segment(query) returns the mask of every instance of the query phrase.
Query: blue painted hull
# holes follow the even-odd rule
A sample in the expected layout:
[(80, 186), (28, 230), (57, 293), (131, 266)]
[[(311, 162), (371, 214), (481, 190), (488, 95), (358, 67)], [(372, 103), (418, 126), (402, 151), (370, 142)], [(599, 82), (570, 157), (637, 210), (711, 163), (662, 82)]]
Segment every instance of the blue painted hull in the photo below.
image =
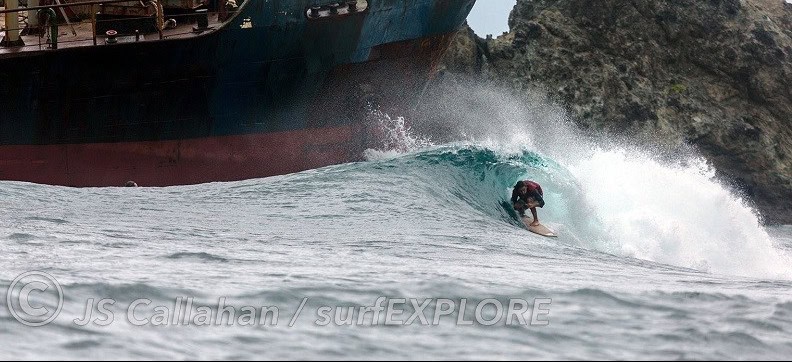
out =
[[(0, 145), (166, 140), (290, 130), (356, 121), (345, 114), (322, 112), (330, 119), (311, 119), (309, 111), (342, 102), (358, 102), (355, 94), (324, 94), (328, 82), (345, 80), (329, 79), (340, 66), (380, 60), (372, 58), (371, 50), (384, 45), (442, 35), (455, 31), (464, 21), (474, 0), (406, 0), (372, 1), (369, 11), (337, 19), (308, 21), (304, 13), (309, 1), (286, 0), (276, 1), (251, 0), (229, 24), (219, 31), (191, 39), (136, 43), (46, 51), (26, 56), (0, 60), (0, 111)], [(384, 98), (412, 95), (414, 84), (406, 84), (403, 90), (375, 89)], [(248, 18), (254, 27), (247, 29), (240, 27)], [(399, 80), (377, 80), (386, 85)], [(347, 91), (356, 92), (355, 85), (349, 84)]]

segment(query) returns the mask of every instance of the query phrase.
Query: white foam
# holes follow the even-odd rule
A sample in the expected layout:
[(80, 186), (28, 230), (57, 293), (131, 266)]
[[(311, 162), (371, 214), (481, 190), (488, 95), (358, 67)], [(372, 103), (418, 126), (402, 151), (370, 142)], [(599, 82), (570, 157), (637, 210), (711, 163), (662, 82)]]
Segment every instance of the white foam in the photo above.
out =
[(714, 171), (702, 160), (693, 160), (686, 165), (665, 165), (645, 155), (629, 154), (625, 151), (595, 150), (593, 155), (568, 168), (579, 181), (589, 205), (596, 214), (612, 242), (621, 247), (620, 252), (626, 255), (667, 264), (693, 268), (721, 274), (777, 278), (792, 278), (792, 259), (776, 246), (773, 239), (762, 226), (756, 212), (741, 198), (716, 180)]

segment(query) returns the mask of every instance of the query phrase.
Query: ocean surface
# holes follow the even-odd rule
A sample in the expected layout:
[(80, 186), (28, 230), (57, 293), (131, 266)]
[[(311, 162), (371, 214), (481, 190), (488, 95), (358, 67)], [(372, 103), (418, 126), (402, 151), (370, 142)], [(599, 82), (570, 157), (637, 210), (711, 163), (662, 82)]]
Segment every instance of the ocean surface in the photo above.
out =
[[(266, 179), (165, 188), (69, 188), (0, 181), (0, 359), (559, 359), (788, 359), (792, 354), (792, 226), (764, 227), (749, 202), (718, 180), (707, 164), (694, 156), (681, 160), (657, 160), (651, 152), (592, 143), (538, 143), (531, 136), (509, 131), (510, 138), (472, 137), (456, 142), (435, 142), (412, 135), (401, 121), (388, 120), (389, 146), (368, 152), (368, 160)], [(522, 228), (508, 204), (512, 184), (523, 178), (542, 183), (548, 204), (538, 212), (541, 221), (561, 234), (557, 239), (539, 237)], [(18, 299), (26, 298), (27, 312), (42, 321), (55, 311), (55, 318), (39, 328), (23, 324), (25, 309)], [(391, 305), (392, 315), (357, 314), (366, 307)], [(506, 317), (509, 306), (526, 306), (525, 321)], [(46, 290), (29, 275), (36, 271), (55, 280)]]

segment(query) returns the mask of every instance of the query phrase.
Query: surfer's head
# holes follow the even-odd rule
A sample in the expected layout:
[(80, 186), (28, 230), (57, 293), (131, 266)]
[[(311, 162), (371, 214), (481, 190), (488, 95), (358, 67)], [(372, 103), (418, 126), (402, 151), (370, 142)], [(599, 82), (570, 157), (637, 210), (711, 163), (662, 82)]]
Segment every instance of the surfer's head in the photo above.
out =
[(524, 181), (518, 181), (515, 186), (514, 189), (516, 191), (520, 193), (518, 194), (525, 194), (527, 191), (527, 186), (526, 186)]
[(133, 181), (128, 181), (127, 183), (126, 181), (125, 187), (138, 187), (138, 185)]

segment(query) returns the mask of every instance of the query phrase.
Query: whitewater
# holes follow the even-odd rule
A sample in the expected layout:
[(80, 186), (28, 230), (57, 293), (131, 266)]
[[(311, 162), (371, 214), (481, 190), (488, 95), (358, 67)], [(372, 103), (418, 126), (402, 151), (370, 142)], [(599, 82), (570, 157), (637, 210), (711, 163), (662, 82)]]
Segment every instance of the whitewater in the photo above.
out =
[[(657, 157), (652, 151), (577, 138), (556, 119), (549, 135), (525, 128), (469, 129), (454, 141), (434, 141), (407, 128), (403, 119), (376, 115), (386, 136), (382, 148), (369, 150), (364, 161), (264, 179), (163, 188), (66, 188), (11, 182), (0, 182), (0, 359), (450, 359), (788, 359), (792, 352), (792, 226), (765, 226), (748, 200), (716, 177), (713, 169), (700, 158), (689, 154), (674, 160)], [(472, 305), (490, 299), (507, 306), (510, 300), (545, 301), (549, 325), (465, 324), (453, 317), (433, 326), (418, 322), (407, 325), (317, 323), (320, 307), (372, 306), (380, 298), (469, 301)], [(142, 298), (168, 308), (187, 298), (217, 314), (223, 306), (276, 306), (280, 321), (261, 325), (137, 325), (128, 316), (129, 304)], [(40, 327), (28, 327), (15, 318), (12, 288), (17, 277), (29, 271), (47, 272), (63, 289), (62, 309), (52, 322)], [(547, 204), (539, 213), (541, 220), (560, 234), (558, 239), (541, 238), (522, 228), (508, 201), (513, 183), (525, 178), (542, 184)], [(86, 302), (115, 301), (108, 309), (115, 318), (106, 325), (76, 323), (86, 314)], [(30, 293), (33, 306), (56, 310), (59, 304), (47, 291)], [(493, 115), (498, 124), (520, 125), (532, 118)], [(136, 318), (152, 315), (151, 310), (141, 307)], [(564, 118), (554, 113), (537, 115), (543, 119)], [(416, 308), (407, 303), (404, 319)], [(462, 312), (475, 322), (474, 309)], [(426, 312), (431, 321), (435, 303)]]

